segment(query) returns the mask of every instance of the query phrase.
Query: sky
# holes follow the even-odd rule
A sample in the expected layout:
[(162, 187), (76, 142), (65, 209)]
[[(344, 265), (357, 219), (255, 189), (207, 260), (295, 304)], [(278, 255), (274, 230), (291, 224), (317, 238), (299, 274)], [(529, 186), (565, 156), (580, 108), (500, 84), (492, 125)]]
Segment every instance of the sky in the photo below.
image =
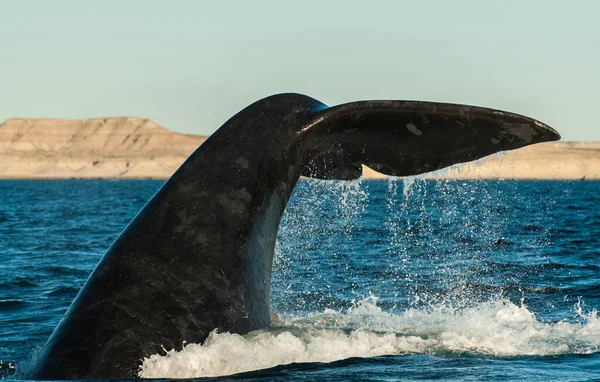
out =
[(311, 1), (97, 0), (0, 0), (0, 122), (8, 118), (83, 118), (129, 116), (149, 118), (177, 132), (208, 135), (239, 110), (262, 97), (281, 92), (299, 92), (331, 105), (365, 99), (425, 100), (486, 106), (527, 115), (555, 127), (566, 141), (600, 141), (600, 124), (595, 114), (600, 105), (600, 1), (505, 0), (501, 1), (460, 0), (378, 1), (327, 0)]

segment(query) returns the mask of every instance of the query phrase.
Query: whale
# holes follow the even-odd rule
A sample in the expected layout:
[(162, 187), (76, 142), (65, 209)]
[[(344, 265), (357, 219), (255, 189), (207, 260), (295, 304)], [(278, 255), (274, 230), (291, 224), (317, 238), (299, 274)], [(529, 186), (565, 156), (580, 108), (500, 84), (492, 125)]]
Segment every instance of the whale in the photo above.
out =
[(270, 96), (248, 106), (229, 119), (193, 152), (130, 222), (104, 254), (45, 344), (39, 350), (24, 373), (27, 379), (54, 380), (135, 378), (144, 358), (167, 349), (181, 349), (185, 343), (202, 343), (213, 330), (242, 334), (269, 326), (271, 321), (270, 294), (272, 263), (277, 231), (288, 200), (300, 177), (334, 180), (353, 180), (361, 177), (363, 165), (390, 176), (412, 176), (475, 160), (498, 152), (560, 139), (560, 135), (548, 125), (531, 118), (509, 112), (474, 106), (418, 101), (375, 100), (352, 102), (331, 107), (303, 94), (287, 93)]

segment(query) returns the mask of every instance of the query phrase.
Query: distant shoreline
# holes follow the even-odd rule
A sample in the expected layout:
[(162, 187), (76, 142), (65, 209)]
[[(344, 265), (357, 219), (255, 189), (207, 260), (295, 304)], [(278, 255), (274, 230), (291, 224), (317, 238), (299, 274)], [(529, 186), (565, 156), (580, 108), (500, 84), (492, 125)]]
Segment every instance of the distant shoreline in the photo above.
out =
[[(124, 118), (99, 118), (83, 120), (10, 118), (0, 125), (0, 180), (23, 180), (96, 179), (167, 180), (183, 162), (207, 137), (175, 133), (147, 119), (122, 117)], [(428, 179), (493, 180), (600, 180), (600, 142), (551, 142), (531, 146), (490, 156), (475, 162), (470, 162), (420, 176)], [(364, 179), (384, 179), (388, 177), (365, 167), (363, 174)]]

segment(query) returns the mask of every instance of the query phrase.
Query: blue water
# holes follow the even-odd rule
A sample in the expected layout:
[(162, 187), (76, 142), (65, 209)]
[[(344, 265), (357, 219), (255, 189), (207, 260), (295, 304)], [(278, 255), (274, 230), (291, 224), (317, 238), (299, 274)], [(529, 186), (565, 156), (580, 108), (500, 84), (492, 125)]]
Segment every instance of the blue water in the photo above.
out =
[[(393, 181), (332, 182), (304, 180), (299, 183), (282, 220), (276, 249), (272, 285), (272, 307), (279, 315), (273, 328), (244, 336), (216, 334), (209, 344), (185, 349), (186, 357), (208, 363), (221, 359), (219, 369), (238, 381), (269, 378), (281, 380), (600, 380), (600, 320), (595, 309), (600, 308), (600, 182), (502, 181), (430, 181), (413, 179)], [(161, 181), (0, 181), (0, 376), (17, 380), (38, 347), (43, 345), (104, 251), (160, 185)], [(173, 355), (160, 355), (144, 366), (149, 375), (160, 376), (161, 366), (176, 372), (161, 376), (215, 376), (213, 369), (203, 374)]]

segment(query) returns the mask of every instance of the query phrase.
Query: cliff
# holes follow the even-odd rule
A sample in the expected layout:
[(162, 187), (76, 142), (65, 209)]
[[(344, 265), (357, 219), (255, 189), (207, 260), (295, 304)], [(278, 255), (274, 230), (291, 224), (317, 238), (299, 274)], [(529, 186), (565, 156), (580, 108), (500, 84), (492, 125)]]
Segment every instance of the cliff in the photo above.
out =
[(30, 119), (10, 119), (0, 126), (0, 178), (168, 178), (186, 158), (204, 141), (205, 137), (177, 134), (147, 119), (133, 118), (104, 118), (102, 119), (76, 120)]
[[(558, 180), (600, 180), (600, 142), (550, 142), (530, 146), (520, 149), (496, 154), (477, 161), (453, 166), (427, 175), (426, 178), (460, 179), (535, 179)], [(367, 178), (382, 178), (386, 177), (367, 168), (362, 175)]]
[[(0, 179), (118, 178), (168, 178), (189, 155), (206, 139), (202, 136), (188, 135), (175, 133), (147, 119), (135, 118), (102, 118), (88, 120), (44, 119), (9, 119), (0, 126)], [(428, 175), (443, 178), (478, 179), (600, 179), (600, 142), (554, 142), (531, 146), (518, 150), (495, 155), (476, 162), (457, 166)], [(365, 167), (364, 177), (372, 179), (385, 177)]]

